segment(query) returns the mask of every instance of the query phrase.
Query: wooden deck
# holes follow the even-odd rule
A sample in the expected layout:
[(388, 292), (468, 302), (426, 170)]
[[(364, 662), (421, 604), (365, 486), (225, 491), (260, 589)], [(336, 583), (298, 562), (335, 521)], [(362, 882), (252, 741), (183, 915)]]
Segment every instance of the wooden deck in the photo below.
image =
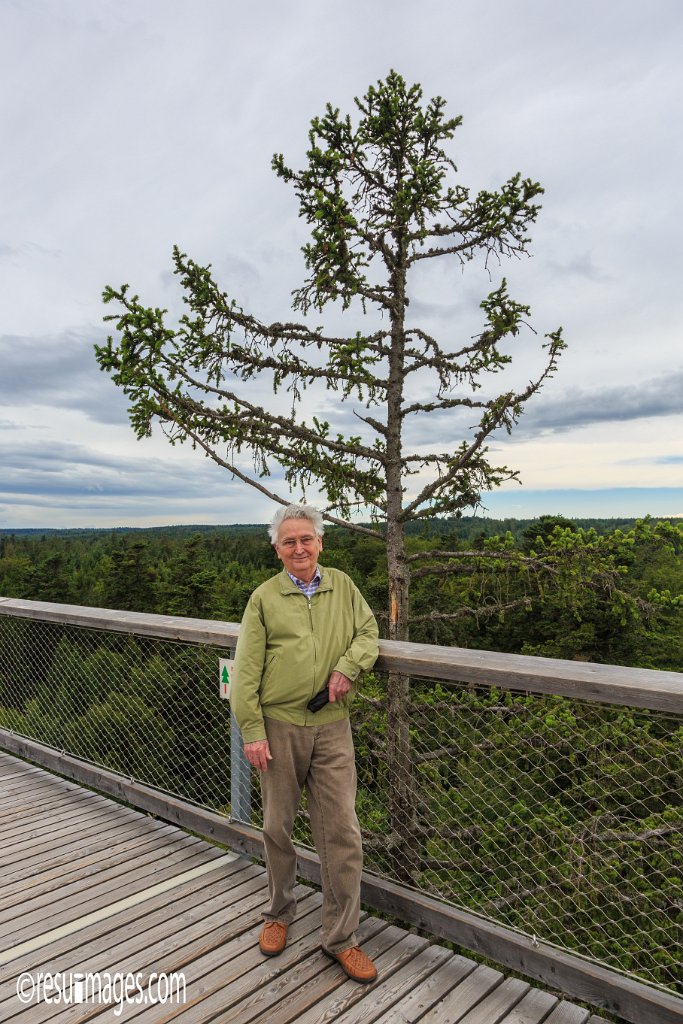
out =
[[(604, 1020), (579, 1007), (434, 944), (376, 917), (364, 916), (359, 931), (365, 948), (376, 960), (380, 977), (371, 987), (348, 982), (340, 968), (321, 953), (319, 946), (319, 893), (303, 884), (298, 888), (299, 910), (286, 951), (278, 958), (264, 959), (256, 945), (267, 889), (264, 869), (187, 833), (0, 752), (0, 1020), (25, 1024), (117, 1021), (147, 1024), (177, 1019), (183, 1024), (218, 1022), (278, 1024), (373, 1024), (605, 1024)], [(139, 973), (143, 992), (151, 974), (184, 973), (185, 1002), (126, 1004), (118, 1014), (116, 1003), (78, 1002), (36, 1001), (21, 1003), (16, 986), (23, 973), (99, 973), (104, 985), (108, 975)]]

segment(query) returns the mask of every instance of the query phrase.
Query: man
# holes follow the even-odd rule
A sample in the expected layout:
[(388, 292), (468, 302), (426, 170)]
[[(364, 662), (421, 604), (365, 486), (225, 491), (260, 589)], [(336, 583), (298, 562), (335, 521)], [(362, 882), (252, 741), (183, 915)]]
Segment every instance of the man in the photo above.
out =
[[(355, 811), (356, 772), (349, 718), (351, 685), (374, 664), (378, 653), (378, 628), (372, 612), (354, 583), (344, 572), (317, 565), (322, 546), (323, 523), (321, 513), (307, 505), (291, 505), (276, 512), (269, 533), (284, 570), (254, 590), (244, 613), (237, 645), (231, 703), (244, 743), (245, 756), (260, 772), (263, 803), (263, 830), (270, 900), (259, 942), (261, 952), (272, 957), (285, 949), (288, 927), (295, 917), (296, 853), (290, 836), (302, 791), (306, 787), (313, 839), (320, 859), (323, 897), (321, 938), (323, 951), (338, 961), (349, 977), (368, 984), (378, 976), (373, 962), (359, 947), (355, 933), (359, 921), (362, 854), (360, 831)], [(322, 707), (311, 711), (308, 704), (320, 693)]]

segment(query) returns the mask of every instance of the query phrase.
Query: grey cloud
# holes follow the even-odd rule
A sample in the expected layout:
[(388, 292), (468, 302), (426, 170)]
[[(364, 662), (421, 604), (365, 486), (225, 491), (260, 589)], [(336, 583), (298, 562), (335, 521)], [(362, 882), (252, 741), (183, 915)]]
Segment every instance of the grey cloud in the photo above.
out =
[(552, 274), (562, 277), (570, 276), (582, 278), (588, 281), (603, 283), (613, 279), (608, 274), (595, 265), (592, 255), (588, 252), (577, 254), (568, 260), (555, 261), (547, 260), (545, 264)]
[[(530, 401), (511, 435), (511, 440), (528, 440), (530, 435), (541, 433), (560, 433), (595, 423), (632, 421), (644, 418), (672, 416), (683, 412), (683, 370), (666, 376), (652, 378), (637, 385), (612, 386), (588, 391), (576, 389), (570, 393), (557, 395), (544, 392)], [(406, 423), (405, 434), (412, 445), (428, 444), (439, 437), (446, 446), (463, 439), (478, 422), (477, 410), (454, 409), (433, 412), (420, 418), (410, 418)], [(662, 461), (673, 462), (680, 461), (680, 457), (665, 457)]]
[[(109, 455), (80, 444), (63, 441), (14, 443), (0, 444), (0, 502), (9, 505), (29, 505), (45, 508), (69, 505), (76, 509), (118, 507), (123, 501), (137, 512), (156, 513), (187, 504), (199, 506), (208, 501), (221, 501), (249, 493), (249, 486), (198, 453), (195, 461), (151, 458)], [(284, 475), (279, 466), (273, 466), (267, 486), (283, 490)], [(252, 467), (241, 464), (240, 468), (248, 472)]]
[(457, 303), (442, 304), (433, 302), (423, 301), (411, 297), (408, 313), (411, 320), (416, 316), (425, 317), (432, 319), (450, 319), (461, 312), (461, 306)]
[(665, 465), (678, 465), (683, 464), (683, 455), (670, 454), (672, 455), (666, 455), (650, 457), (644, 457), (620, 460), (620, 464), (625, 465), (642, 465), (646, 464)]
[(21, 445), (0, 445), (0, 464), (3, 468), (0, 483), (0, 501), (11, 504), (27, 503), (48, 507), (54, 502), (72, 502), (80, 508), (94, 501), (97, 506), (122, 499), (155, 500), (170, 500), (224, 497), (228, 491), (243, 484), (234, 482), (228, 472), (198, 456), (189, 473), (186, 462), (175, 462), (171, 459), (119, 457), (68, 442), (40, 443), (33, 442)]
[(14, 259), (25, 256), (39, 255), (54, 256), (62, 256), (62, 250), (49, 247), (33, 242), (26, 242), (19, 245), (10, 245), (6, 243), (0, 243), (0, 259)]
[(257, 266), (249, 260), (236, 256), (232, 254), (228, 254), (218, 261), (218, 268), (226, 284), (227, 291), (231, 289), (231, 280), (248, 286), (261, 282), (262, 276)]
[(66, 331), (55, 337), (30, 337), (7, 335), (0, 337), (0, 401), (5, 406), (42, 405), (80, 410), (95, 421), (110, 424), (122, 424), (127, 422), (127, 401), (123, 394), (99, 368), (96, 362), (93, 348), (94, 342), (103, 343), (105, 339), (98, 330), (88, 334), (82, 332)]
[(23, 425), (16, 424), (14, 421), (6, 419), (0, 419), (0, 430), (13, 430), (11, 431), (30, 429)]
[(635, 385), (616, 386), (586, 391), (575, 389), (571, 394), (567, 394), (545, 401), (541, 398), (524, 415), (520, 423), (526, 429), (531, 427), (543, 430), (560, 431), (599, 422), (611, 421), (616, 422), (680, 414), (683, 410), (683, 369), (665, 376), (655, 377)]

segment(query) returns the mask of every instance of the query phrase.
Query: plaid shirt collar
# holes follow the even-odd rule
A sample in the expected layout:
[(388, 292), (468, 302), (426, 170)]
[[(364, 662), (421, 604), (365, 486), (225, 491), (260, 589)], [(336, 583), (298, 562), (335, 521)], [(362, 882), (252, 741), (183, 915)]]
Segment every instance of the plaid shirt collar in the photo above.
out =
[(322, 578), (320, 568), (316, 566), (316, 570), (310, 582), (307, 583), (299, 579), (287, 570), (286, 569), (288, 575), (292, 581), (302, 592), (305, 596), (310, 597), (316, 592), (320, 584)]

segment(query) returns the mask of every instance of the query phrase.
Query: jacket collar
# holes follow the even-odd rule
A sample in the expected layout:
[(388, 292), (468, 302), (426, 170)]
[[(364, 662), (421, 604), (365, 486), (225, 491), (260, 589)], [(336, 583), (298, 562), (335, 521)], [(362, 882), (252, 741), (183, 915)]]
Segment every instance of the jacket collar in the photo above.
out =
[[(301, 594), (302, 592), (291, 579), (284, 567), (279, 575), (280, 585), (280, 590), (283, 595), (292, 593)], [(316, 592), (317, 593), (324, 591), (330, 591), (334, 589), (330, 574), (320, 563), (318, 566), (321, 574), (321, 580)]]

